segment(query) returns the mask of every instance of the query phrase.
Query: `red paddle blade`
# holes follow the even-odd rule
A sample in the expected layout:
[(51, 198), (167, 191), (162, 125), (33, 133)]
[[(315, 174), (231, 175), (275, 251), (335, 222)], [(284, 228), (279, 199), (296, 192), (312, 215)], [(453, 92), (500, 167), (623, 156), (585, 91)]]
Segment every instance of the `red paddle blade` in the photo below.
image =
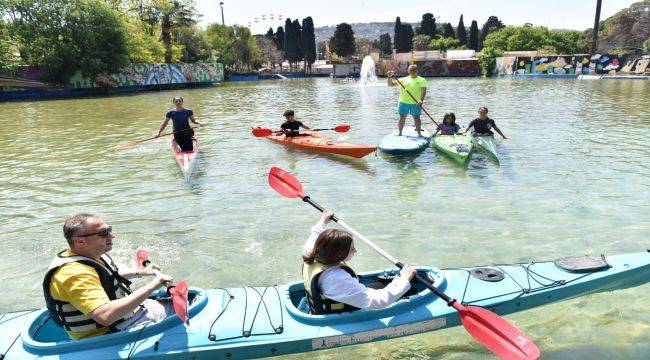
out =
[(253, 128), (252, 130), (252, 134), (257, 137), (265, 137), (269, 136), (273, 134), (273, 132), (271, 129), (265, 128)]
[(350, 125), (339, 125), (334, 128), (335, 131), (341, 133), (348, 132), (350, 129)]
[(172, 298), (173, 307), (176, 314), (184, 323), (189, 324), (189, 319), (187, 310), (188, 304), (188, 298), (189, 288), (187, 282), (184, 280), (179, 282), (168, 290)]
[(489, 310), (475, 306), (464, 306), (456, 302), (453, 305), (459, 312), (462, 324), (472, 337), (482, 344), (500, 358), (510, 360), (529, 360), (538, 359), (541, 355), (539, 348), (518, 329), (504, 319)]
[(146, 250), (137, 250), (136, 255), (136, 266), (139, 268), (143, 267), (146, 260), (148, 260), (148, 254)]
[(277, 167), (272, 167), (269, 172), (269, 176), (268, 180), (271, 187), (283, 196), (289, 198), (304, 197), (301, 182), (288, 172), (287, 172)]

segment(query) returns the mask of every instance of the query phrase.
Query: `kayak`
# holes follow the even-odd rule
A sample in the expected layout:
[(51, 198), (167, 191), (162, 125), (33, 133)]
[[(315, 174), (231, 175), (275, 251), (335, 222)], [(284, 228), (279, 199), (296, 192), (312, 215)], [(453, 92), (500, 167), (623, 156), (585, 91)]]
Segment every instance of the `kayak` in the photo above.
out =
[(375, 151), (377, 147), (366, 145), (360, 145), (339, 141), (326, 136), (310, 133), (299, 136), (291, 137), (287, 137), (284, 135), (271, 135), (266, 138), (274, 142), (290, 147), (322, 153), (328, 153), (342, 155), (357, 158), (361, 158)]
[(492, 135), (474, 135), (474, 140), (477, 146), (499, 163), (499, 159), (494, 138)]
[(199, 144), (198, 139), (195, 135), (192, 139), (193, 143), (193, 151), (187, 152), (181, 151), (175, 139), (172, 139), (170, 143), (172, 152), (180, 168), (184, 175), (190, 174), (193, 169), (195, 162), (197, 156), (199, 151)]
[(378, 145), (379, 149), (388, 154), (404, 154), (420, 152), (428, 146), (430, 141), (431, 135), (426, 129), (421, 130), (422, 136), (418, 135), (413, 126), (408, 126), (403, 128), (402, 136), (397, 136), (398, 129), (383, 137)]
[[(418, 292), (383, 309), (358, 311), (331, 315), (309, 315), (302, 281), (286, 285), (279, 285), (210, 289), (191, 288), (188, 307), (189, 325), (185, 325), (175, 316), (120, 332), (74, 341), (69, 340), (63, 330), (51, 321), (47, 309), (13, 312), (0, 315), (0, 354), (5, 354), (7, 359), (96, 359), (121, 358), (144, 359), (239, 359), (275, 356), (346, 346), (433, 331), (460, 325), (458, 313), (423, 286), (414, 284)], [(643, 285), (650, 281), (650, 251), (602, 257), (570, 257), (545, 262), (457, 268), (443, 270), (431, 267), (417, 267), (418, 274), (430, 278), (441, 291), (462, 303), (484, 307), (502, 315), (520, 311), (573, 297)], [(390, 269), (361, 274), (359, 279), (365, 283), (396, 275), (399, 270)], [(156, 296), (165, 296), (161, 290)]]
[(433, 146), (438, 150), (457, 162), (463, 165), (467, 163), (470, 160), (474, 146), (472, 140), (472, 135), (468, 134), (464, 135), (435, 135), (433, 138)]

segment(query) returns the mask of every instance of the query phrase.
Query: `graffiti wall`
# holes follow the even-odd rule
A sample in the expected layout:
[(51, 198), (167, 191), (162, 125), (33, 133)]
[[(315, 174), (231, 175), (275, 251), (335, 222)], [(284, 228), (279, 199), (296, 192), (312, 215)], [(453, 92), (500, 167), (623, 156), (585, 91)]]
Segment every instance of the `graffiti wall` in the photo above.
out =
[(378, 68), (380, 75), (384, 75), (387, 71), (391, 70), (400, 75), (406, 74), (408, 66), (413, 63), (418, 66), (420, 76), (425, 77), (446, 77), (465, 76), (470, 77), (482, 75), (480, 65), (476, 59), (439, 59), (432, 60), (409, 62), (405, 61), (395, 62), (386, 60), (379, 64)]
[(499, 75), (528, 74), (567, 75), (593, 74), (605, 74), (609, 75), (626, 74), (646, 74), (648, 70), (648, 65), (650, 59), (644, 59), (634, 55), (601, 54), (597, 54), (591, 57), (588, 55), (560, 55), (525, 57), (500, 57), (496, 59), (496, 64), (494, 74)]
[(219, 63), (211, 64), (202, 63), (188, 64), (170, 64), (160, 63), (150, 64), (138, 63), (121, 69), (118, 73), (100, 75), (93, 79), (85, 77), (78, 71), (67, 83), (69, 89), (78, 89), (98, 87), (119, 87), (176, 84), (211, 83), (224, 81), (223, 65)]

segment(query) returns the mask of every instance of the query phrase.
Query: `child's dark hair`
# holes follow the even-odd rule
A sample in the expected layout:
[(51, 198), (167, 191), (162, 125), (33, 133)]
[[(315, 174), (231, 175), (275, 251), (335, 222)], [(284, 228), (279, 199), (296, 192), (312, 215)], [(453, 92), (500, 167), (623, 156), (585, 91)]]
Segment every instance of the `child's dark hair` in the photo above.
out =
[[(456, 118), (454, 113), (452, 112), (447, 112), (444, 116), (443, 120), (443, 124), (450, 125), (455, 124)], [(451, 123), (449, 124), (446, 123), (446, 119), (449, 118), (451, 119)]]
[(486, 113), (488, 113), (489, 112), (487, 107), (483, 106), (482, 106), (478, 108), (479, 112), (481, 109), (485, 109)]
[(353, 240), (351, 234), (345, 231), (334, 229), (327, 229), (320, 234), (316, 240), (313, 249), (305, 256), (303, 256), (303, 261), (308, 264), (312, 264), (316, 261), (325, 265), (334, 265), (342, 262), (348, 257)]
[(284, 117), (293, 116), (295, 114), (293, 110), (286, 110), (283, 114)]

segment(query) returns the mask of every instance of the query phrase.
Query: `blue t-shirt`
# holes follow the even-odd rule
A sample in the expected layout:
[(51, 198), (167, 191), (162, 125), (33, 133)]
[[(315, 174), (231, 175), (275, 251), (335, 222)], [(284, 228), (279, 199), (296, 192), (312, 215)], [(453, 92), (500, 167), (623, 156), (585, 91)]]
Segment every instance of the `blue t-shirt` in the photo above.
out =
[(442, 132), (447, 133), (457, 134), (460, 129), (460, 126), (457, 124), (450, 125), (441, 123), (441, 124), (438, 125), (438, 129)]
[(190, 128), (189, 119), (193, 114), (193, 111), (185, 108), (179, 111), (175, 109), (172, 109), (167, 112), (166, 115), (167, 118), (171, 118), (173, 122), (173, 131), (175, 132), (183, 130)]

